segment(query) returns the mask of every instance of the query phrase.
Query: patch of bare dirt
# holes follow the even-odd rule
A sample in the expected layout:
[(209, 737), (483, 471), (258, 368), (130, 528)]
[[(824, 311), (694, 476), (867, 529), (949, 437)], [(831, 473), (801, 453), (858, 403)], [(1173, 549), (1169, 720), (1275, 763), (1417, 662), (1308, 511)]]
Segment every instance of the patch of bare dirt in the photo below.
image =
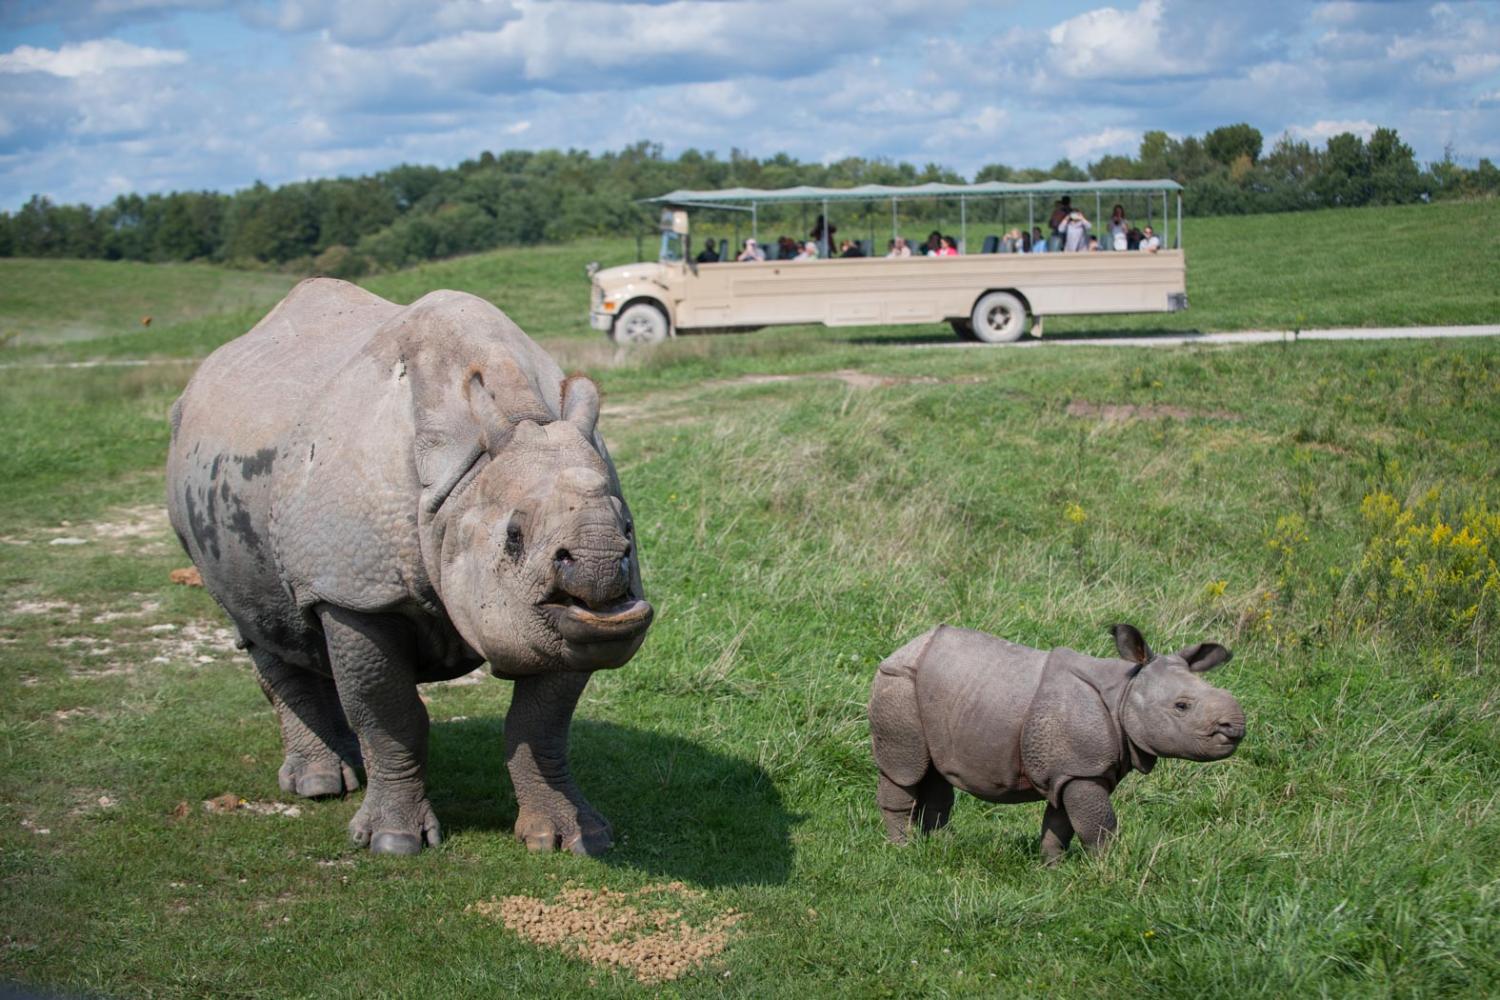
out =
[[(150, 600), (142, 600), (138, 607), (104, 611), (91, 618), (91, 622), (95, 624), (104, 624), (116, 621), (142, 617), (152, 614), (160, 610), (161, 606), (160, 601)], [(144, 595), (134, 594), (132, 598), (140, 598)]]
[(237, 649), (234, 632), (226, 627), (209, 625), (198, 622), (189, 622), (181, 627), (167, 623), (147, 627), (155, 653), (149, 660), (154, 663), (186, 662), (204, 664), (213, 662), (219, 657), (235, 653)]
[[(49, 647), (70, 651), (78, 658), (69, 668), (69, 676), (88, 679), (133, 674), (136, 669), (133, 663), (143, 660), (155, 664), (185, 663), (194, 664), (212, 663), (237, 651), (235, 634), (230, 628), (197, 622), (183, 624), (159, 623), (120, 631), (108, 638), (88, 635), (65, 635), (49, 640)], [(138, 610), (107, 611), (91, 618), (92, 622), (108, 624), (151, 614), (160, 609), (156, 602), (146, 600)]]
[(12, 604), (10, 612), (16, 615), (43, 615), (71, 619), (76, 619), (82, 611), (81, 606), (70, 602), (51, 600), (44, 601), (19, 601)]
[(471, 686), (481, 684), (490, 676), (488, 670), (483, 667), (479, 667), (472, 671), (459, 677), (443, 681), (432, 682), (431, 687), (456, 687)]
[(698, 969), (729, 946), (731, 929), (745, 916), (732, 908), (695, 925), (687, 921), (679, 904), (698, 900), (702, 895), (675, 881), (627, 893), (601, 889), (566, 888), (550, 902), (522, 894), (470, 904), (465, 911), (503, 923), (505, 927), (535, 945), (557, 949), (601, 967), (614, 967), (628, 972), (645, 985), (675, 980)]
[(791, 374), (749, 374), (730, 379), (703, 383), (701, 388), (724, 388), (742, 385), (776, 384), (807, 380), (823, 380), (840, 381), (851, 388), (860, 389), (885, 388), (906, 385), (971, 384), (983, 381), (981, 376), (960, 376), (954, 377), (882, 375), (850, 369), (842, 369), (837, 371)]
[(1123, 423), (1132, 420), (1150, 420), (1171, 419), (1183, 421), (1195, 418), (1204, 418), (1222, 420), (1239, 420), (1237, 415), (1221, 410), (1202, 411), (1166, 404), (1124, 404), (1096, 403), (1075, 399), (1067, 405), (1066, 411), (1068, 415), (1081, 418), (1096, 419), (1109, 424)]
[(210, 813), (223, 814), (245, 811), (257, 815), (280, 815), (289, 818), (299, 818), (302, 812), (300, 806), (276, 801), (252, 801), (246, 800), (232, 793), (226, 793), (202, 802), (203, 810)]
[(157, 550), (164, 545), (171, 532), (165, 509), (158, 504), (115, 510), (111, 520), (96, 522), (90, 526), (95, 537), (102, 540), (129, 543), (149, 542), (149, 545), (129, 544), (128, 547), (134, 551)]

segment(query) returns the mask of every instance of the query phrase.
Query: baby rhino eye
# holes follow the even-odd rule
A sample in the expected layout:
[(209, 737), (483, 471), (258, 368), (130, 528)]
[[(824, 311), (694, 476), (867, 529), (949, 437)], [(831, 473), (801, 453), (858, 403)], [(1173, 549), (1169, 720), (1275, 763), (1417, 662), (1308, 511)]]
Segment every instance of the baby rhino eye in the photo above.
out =
[(1185, 700), (1180, 700), (1175, 703), (1175, 709), (1179, 712), (1186, 712), (1190, 706), (1189, 702)]

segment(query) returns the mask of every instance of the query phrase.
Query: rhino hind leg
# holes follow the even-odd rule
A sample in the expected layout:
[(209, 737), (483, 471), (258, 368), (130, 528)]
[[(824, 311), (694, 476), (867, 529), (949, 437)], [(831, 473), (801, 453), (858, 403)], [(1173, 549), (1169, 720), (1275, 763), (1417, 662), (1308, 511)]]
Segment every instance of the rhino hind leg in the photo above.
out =
[(358, 743), (345, 718), (333, 680), (292, 665), (259, 646), (251, 645), (249, 649), (261, 688), (278, 714), (285, 756), (277, 777), (282, 791), (310, 798), (337, 796), (360, 788), (356, 770), (361, 764)]
[(930, 768), (919, 782), (910, 786), (898, 785), (883, 773), (880, 777), (877, 795), (889, 839), (896, 844), (905, 844), (914, 828), (925, 835), (945, 826), (949, 821), (955, 797), (953, 786), (934, 768)]
[(880, 775), (876, 794), (890, 841), (905, 844), (913, 826), (926, 833), (947, 824), (953, 801), (953, 788), (932, 765), (918, 710), (912, 671), (919, 643), (913, 642), (883, 662), (872, 687), (869, 715), (873, 753)]

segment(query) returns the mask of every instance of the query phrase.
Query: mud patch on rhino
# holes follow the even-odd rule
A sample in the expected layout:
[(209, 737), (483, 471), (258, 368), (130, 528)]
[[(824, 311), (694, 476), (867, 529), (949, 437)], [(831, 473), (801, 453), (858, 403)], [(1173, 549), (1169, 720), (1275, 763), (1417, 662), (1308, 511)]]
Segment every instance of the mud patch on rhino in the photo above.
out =
[(1200, 411), (1167, 404), (1123, 404), (1097, 403), (1081, 400), (1072, 400), (1065, 409), (1069, 416), (1099, 420), (1107, 424), (1117, 424), (1135, 420), (1155, 420), (1170, 419), (1182, 421), (1198, 418), (1233, 421), (1240, 419), (1237, 415), (1221, 410)]
[(703, 967), (730, 944), (732, 930), (745, 916), (733, 909), (693, 917), (700, 922), (690, 923), (684, 910), (701, 908), (702, 894), (675, 882), (624, 892), (567, 887), (549, 902), (526, 894), (472, 903), (464, 911), (502, 923), (509, 930), (534, 945), (553, 948), (602, 968), (614, 968), (629, 973), (642, 984), (655, 984), (678, 979)]

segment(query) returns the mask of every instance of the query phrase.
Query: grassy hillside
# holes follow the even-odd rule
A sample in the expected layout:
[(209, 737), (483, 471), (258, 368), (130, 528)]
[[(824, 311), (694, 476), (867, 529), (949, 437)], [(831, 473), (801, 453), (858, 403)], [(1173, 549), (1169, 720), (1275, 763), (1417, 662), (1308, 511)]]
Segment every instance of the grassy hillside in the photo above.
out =
[[(1482, 323), (1500, 320), (1500, 283), (1486, 278), (1500, 272), (1500, 201), (1188, 220), (1186, 232), (1191, 310), (1177, 314), (1055, 318), (1045, 325), (1050, 338), (1123, 332)], [(291, 277), (191, 265), (160, 266), (92, 261), (0, 260), (0, 335), (14, 334), (11, 359), (171, 356), (199, 356), (251, 326), (294, 281)], [(429, 264), (365, 280), (366, 287), (395, 301), (408, 302), (437, 287), (467, 290), (497, 303), (536, 338), (604, 339), (587, 327), (588, 284), (583, 267), (592, 260), (607, 266), (636, 259), (633, 238), (499, 251)], [(780, 328), (728, 339), (734, 345), (763, 341), (950, 340), (947, 326), (883, 328)], [(108, 337), (83, 344), (68, 342), (81, 337)], [(144, 315), (154, 316), (150, 330), (139, 326)], [(910, 232), (944, 221), (907, 225)]]
[(150, 328), (158, 330), (191, 320), (269, 309), (296, 281), (292, 276), (230, 269), (204, 264), (153, 264), (75, 260), (0, 258), (0, 337), (12, 343), (33, 345), (93, 339), (143, 331), (143, 320), (150, 317)]

